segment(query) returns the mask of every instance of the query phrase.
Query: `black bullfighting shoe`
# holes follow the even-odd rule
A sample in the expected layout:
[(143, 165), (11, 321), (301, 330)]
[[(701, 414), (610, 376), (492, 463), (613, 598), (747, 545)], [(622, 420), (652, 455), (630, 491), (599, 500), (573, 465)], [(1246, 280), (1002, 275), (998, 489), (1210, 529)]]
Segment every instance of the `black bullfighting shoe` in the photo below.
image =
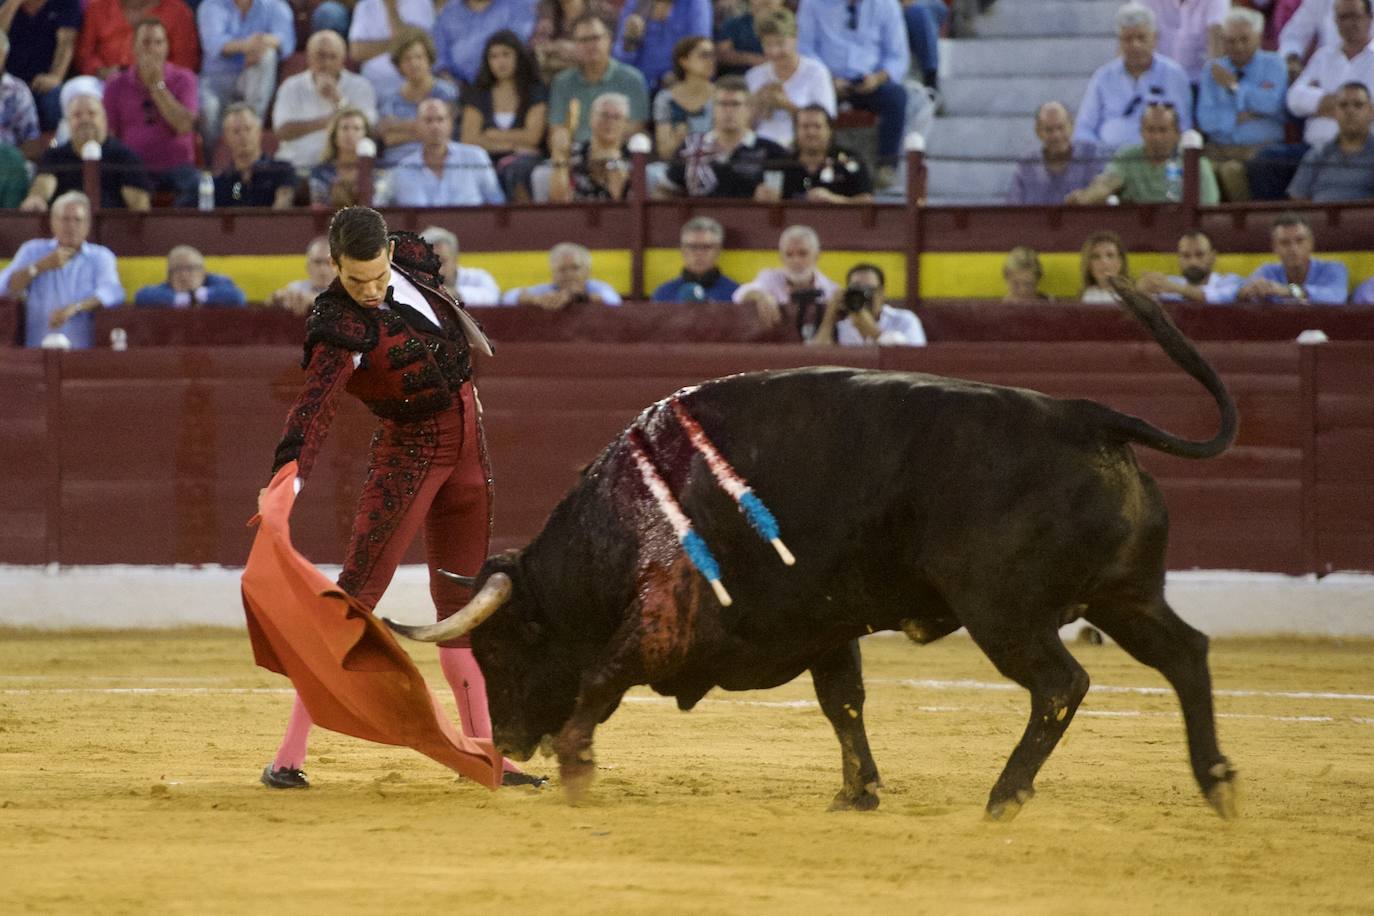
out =
[(261, 776), (261, 782), (267, 787), (277, 789), (300, 789), (309, 788), (310, 785), (302, 769), (284, 767), (273, 769), (270, 762), (265, 768)]
[(542, 788), (548, 781), (548, 776), (538, 776), (521, 772), (505, 771), (502, 778), (502, 785), (506, 787), (521, 786), (530, 786), (534, 788)]

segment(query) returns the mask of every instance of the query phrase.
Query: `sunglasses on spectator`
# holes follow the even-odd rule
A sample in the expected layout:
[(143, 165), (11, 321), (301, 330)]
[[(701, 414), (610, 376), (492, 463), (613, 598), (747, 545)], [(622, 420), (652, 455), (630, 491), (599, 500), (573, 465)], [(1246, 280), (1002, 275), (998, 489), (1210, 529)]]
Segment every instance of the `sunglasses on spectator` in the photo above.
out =
[(859, 6), (857, 1), (847, 4), (847, 14), (848, 18), (846, 26), (848, 30), (856, 30), (858, 25)]

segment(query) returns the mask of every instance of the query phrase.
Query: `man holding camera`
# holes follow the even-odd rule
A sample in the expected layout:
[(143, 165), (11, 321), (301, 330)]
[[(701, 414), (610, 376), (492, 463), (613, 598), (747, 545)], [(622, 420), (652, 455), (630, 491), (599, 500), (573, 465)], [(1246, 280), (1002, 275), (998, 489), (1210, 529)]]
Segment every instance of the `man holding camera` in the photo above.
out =
[(825, 346), (837, 343), (844, 346), (882, 345), (924, 346), (927, 341), (919, 318), (913, 312), (888, 306), (885, 300), (885, 275), (877, 265), (861, 263), (851, 267), (846, 276), (846, 288), (832, 295), (817, 331), (808, 344)]

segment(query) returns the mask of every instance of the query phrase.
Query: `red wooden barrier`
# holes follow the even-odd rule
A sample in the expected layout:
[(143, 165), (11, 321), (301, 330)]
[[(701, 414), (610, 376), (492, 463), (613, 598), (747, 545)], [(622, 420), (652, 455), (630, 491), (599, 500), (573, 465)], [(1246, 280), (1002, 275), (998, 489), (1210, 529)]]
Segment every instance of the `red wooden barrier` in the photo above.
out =
[[(270, 455), (301, 377), (298, 347), (231, 348), (156, 348), (68, 353), (11, 350), (0, 365), (8, 396), (0, 404), (0, 452), (12, 476), (0, 499), (0, 563), (243, 563), (251, 533), (243, 525), (269, 472)], [(498, 480), (496, 548), (520, 545), (532, 535), (587, 461), (642, 407), (683, 385), (732, 372), (824, 362), (923, 371), (1032, 387), (1060, 396), (1093, 397), (1185, 435), (1210, 436), (1217, 418), (1208, 397), (1149, 343), (1046, 343), (1031, 346), (993, 343), (952, 344), (924, 349), (811, 349), (798, 346), (507, 344), (477, 367)], [(1174, 518), (1170, 566), (1285, 571), (1374, 570), (1374, 406), (1367, 394), (1374, 379), (1374, 343), (1349, 343), (1302, 347), (1290, 343), (1228, 342), (1202, 346), (1238, 398), (1242, 420), (1237, 447), (1214, 462), (1187, 462), (1140, 450), (1142, 462), (1159, 480)], [(292, 519), (304, 553), (320, 562), (338, 561), (350, 521), (373, 421), (347, 398), (323, 454)]]

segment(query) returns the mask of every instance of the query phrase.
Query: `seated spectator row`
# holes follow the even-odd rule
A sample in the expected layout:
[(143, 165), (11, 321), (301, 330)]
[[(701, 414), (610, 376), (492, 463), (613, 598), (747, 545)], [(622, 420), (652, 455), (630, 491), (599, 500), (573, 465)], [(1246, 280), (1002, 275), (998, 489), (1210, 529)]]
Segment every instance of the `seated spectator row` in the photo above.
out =
[[(1284, 44), (1286, 56), (1261, 49), (1265, 19), (1254, 9), (1218, 2), (1187, 4), (1151, 0), (1124, 4), (1115, 16), (1120, 56), (1098, 68), (1092, 78), (1074, 120), (1063, 103), (1047, 102), (1037, 111), (1035, 127), (1043, 148), (1018, 163), (1008, 200), (1015, 204), (1179, 201), (1181, 188), (1180, 142), (1183, 132), (1196, 127), (1204, 137), (1200, 200), (1204, 204), (1265, 199), (1340, 201), (1374, 198), (1374, 51), (1369, 0), (1303, 0), (1304, 17), (1292, 22), (1294, 37), (1303, 22), (1324, 22), (1323, 39), (1304, 66), (1297, 45)], [(1286, 142), (1287, 128), (1302, 118), (1302, 142)], [(1209, 45), (1223, 52), (1209, 56)]]
[[(1186, 301), (1221, 305), (1239, 302), (1304, 303), (1317, 305), (1374, 304), (1374, 277), (1368, 278), (1351, 293), (1349, 271), (1344, 263), (1315, 257), (1316, 237), (1309, 222), (1299, 214), (1287, 213), (1276, 217), (1271, 230), (1272, 252), (1278, 260), (1260, 265), (1249, 277), (1216, 271), (1217, 253), (1209, 236), (1203, 230), (1188, 230), (1177, 242), (1178, 273), (1174, 276), (1151, 270), (1133, 277), (1129, 268), (1128, 254), (1118, 234), (1108, 231), (1094, 233), (1085, 240), (1080, 256), (1081, 302), (1108, 303), (1117, 301), (1108, 281), (1115, 276), (1133, 279), (1138, 288), (1165, 301)], [(1039, 290), (1045, 273), (1035, 249), (1020, 245), (1009, 253), (1002, 271), (1007, 288), (1006, 301), (1045, 301), (1051, 298)]]
[[(904, 129), (912, 48), (918, 48), (918, 70), (933, 84), (934, 31), (945, 7), (933, 1), (869, 0), (855, 7), (831, 0), (803, 0), (796, 17), (777, 0), (750, 2), (750, 11), (713, 25), (709, 0), (673, 0), (609, 6), (559, 0), (540, 10), (533, 0), (451, 0), (437, 12), (427, 0), (360, 0), (348, 23), (348, 10), (332, 0), (315, 8), (314, 30), (304, 45), (304, 69), (295, 73), (296, 28), (285, 0), (199, 0), (194, 15), (183, 0), (158, 0), (135, 14), (115, 0), (91, 2), (84, 17), (75, 0), (7, 1), (0, 19), (12, 33), (40, 41), (20, 53), (0, 44), (6, 72), (0, 107), (0, 142), (39, 160), (39, 173), (74, 165), (90, 135), (72, 143), (72, 110), (80, 98), (96, 98), (105, 108), (104, 159), (129, 174), (119, 187), (151, 193), (102, 195), (102, 205), (140, 207), (156, 202), (188, 207), (200, 202), (200, 171), (224, 160), (219, 144), (230, 114), (244, 106), (271, 128), (267, 147), (304, 179), (332, 153), (347, 184), (351, 141), (338, 138), (337, 117), (345, 110), (356, 117), (342, 132), (361, 131), (381, 149), (380, 166), (397, 169), (421, 149), (423, 103), (452, 104), (450, 139), (483, 150), (496, 172), (503, 200), (534, 198), (534, 168), (546, 159), (555, 170), (592, 140), (594, 102), (608, 95), (625, 99), (624, 138), (652, 126), (655, 150), (664, 161), (702, 155), (726, 162), (734, 153), (734, 140), (714, 148), (716, 55), (752, 62), (742, 78), (727, 74), (721, 79), (745, 95), (742, 125), (750, 147), (761, 137), (771, 158), (794, 141), (794, 112), (815, 105), (833, 119), (842, 104), (878, 115), (877, 183), (893, 181)], [(22, 197), (31, 210), (61, 192), (46, 180)], [(449, 150), (446, 167), (480, 165), (471, 150)], [(44, 130), (55, 130), (61, 162), (44, 153)], [(0, 161), (16, 183), (18, 160), (7, 154)], [(431, 170), (440, 162), (436, 146), (424, 157)], [(493, 203), (485, 175), (479, 201)], [(338, 195), (315, 193), (315, 203), (328, 204)], [(68, 44), (81, 47), (73, 69)]]
[[(813, 228), (796, 224), (782, 231), (778, 244), (779, 266), (762, 269), (754, 279), (742, 284), (723, 274), (719, 266), (725, 232), (716, 220), (696, 216), (680, 228), (681, 271), (653, 292), (655, 302), (731, 301), (749, 309), (765, 329), (779, 325), (786, 305), (797, 318), (796, 336), (813, 344), (923, 344), (926, 340), (918, 316), (888, 303), (884, 269), (865, 260), (849, 267), (842, 287), (819, 270), (820, 240)], [(108, 248), (88, 241), (91, 222), (90, 203), (80, 191), (70, 191), (55, 200), (49, 218), (53, 237), (26, 241), (0, 276), (0, 294), (23, 300), (26, 345), (84, 348), (94, 345), (92, 312), (124, 302), (115, 256)], [(1343, 263), (1314, 256), (1315, 236), (1307, 220), (1296, 214), (1283, 214), (1272, 225), (1272, 247), (1278, 261), (1262, 265), (1248, 278), (1216, 272), (1217, 255), (1207, 234), (1189, 230), (1178, 242), (1178, 275), (1147, 272), (1134, 279), (1140, 288), (1161, 298), (1222, 304), (1241, 300), (1336, 305), (1347, 302), (1350, 275)], [(501, 291), (490, 273), (459, 262), (459, 244), (452, 232), (433, 226), (421, 233), (438, 254), (445, 285), (468, 306), (520, 305), (556, 312), (585, 305), (619, 306), (622, 298), (613, 286), (594, 277), (591, 251), (576, 242), (557, 243), (549, 252), (549, 281)], [(204, 257), (191, 246), (178, 245), (168, 254), (165, 281), (138, 290), (134, 305), (180, 309), (243, 306), (246, 298), (231, 278), (207, 271)], [(1083, 302), (1111, 301), (1110, 277), (1131, 277), (1126, 249), (1114, 232), (1098, 232), (1084, 242), (1081, 262)], [(336, 267), (325, 238), (314, 239), (307, 248), (306, 277), (283, 285), (267, 304), (302, 315), (334, 279)], [(1037, 254), (1029, 248), (1016, 248), (1003, 267), (1010, 302), (1046, 299), (1038, 287), (1044, 273)], [(1374, 304), (1374, 278), (1367, 278), (1349, 298), (1353, 303)]]

